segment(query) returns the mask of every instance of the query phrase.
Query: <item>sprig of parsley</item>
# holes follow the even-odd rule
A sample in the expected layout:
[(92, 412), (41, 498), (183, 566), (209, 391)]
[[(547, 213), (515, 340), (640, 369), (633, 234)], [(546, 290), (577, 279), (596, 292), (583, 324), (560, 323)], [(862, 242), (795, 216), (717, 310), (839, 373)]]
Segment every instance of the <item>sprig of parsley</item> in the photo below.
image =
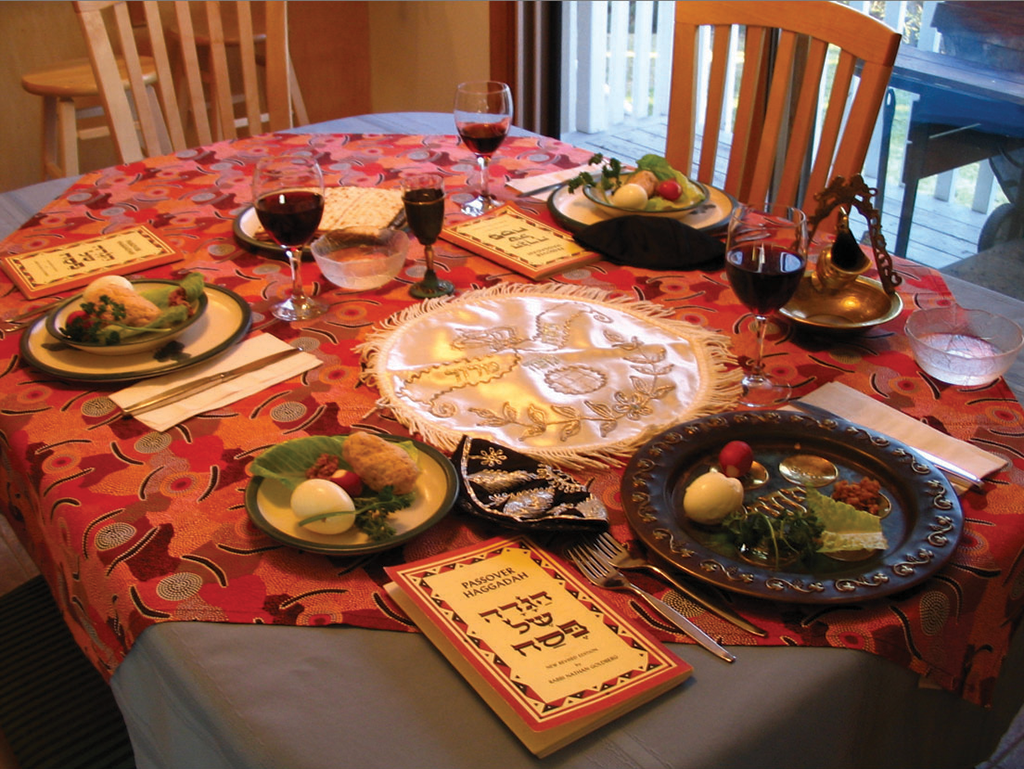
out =
[(590, 158), (588, 165), (602, 165), (600, 178), (596, 179), (591, 172), (582, 172), (568, 181), (568, 189), (570, 193), (582, 186), (600, 187), (606, 191), (621, 186), (621, 176), (623, 169), (621, 162), (615, 158), (605, 159), (602, 153), (597, 153)]
[(126, 316), (126, 310), (123, 304), (110, 300), (106, 295), (102, 295), (98, 303), (86, 302), (81, 305), (81, 314), (76, 313), (71, 315), (65, 327), (60, 330), (66, 337), (74, 341), (95, 343), (101, 341), (109, 345), (116, 344), (120, 341), (120, 334), (115, 330), (104, 332), (103, 328), (104, 324), (98, 319), (109, 311), (114, 323), (120, 323)]
[(738, 548), (752, 549), (763, 545), (774, 558), (776, 569), (788, 551), (795, 552), (801, 560), (812, 557), (818, 550), (825, 527), (814, 513), (809, 511), (802, 512), (787, 509), (771, 515), (742, 508), (726, 516), (722, 524), (727, 535)]

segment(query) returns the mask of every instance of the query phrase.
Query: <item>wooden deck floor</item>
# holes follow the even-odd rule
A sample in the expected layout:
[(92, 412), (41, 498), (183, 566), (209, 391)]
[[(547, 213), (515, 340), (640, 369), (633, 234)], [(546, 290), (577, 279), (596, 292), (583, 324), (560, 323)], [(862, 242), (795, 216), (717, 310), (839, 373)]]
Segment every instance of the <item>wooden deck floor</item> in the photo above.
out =
[[(928, 195), (918, 194), (906, 258), (941, 270), (976, 254), (979, 233), (987, 217), (964, 206), (938, 200)], [(594, 134), (572, 133), (563, 135), (562, 139), (569, 143), (624, 160), (634, 161), (646, 153), (664, 154), (668, 119), (662, 117), (629, 122), (606, 132)], [(881, 207), (883, 235), (890, 250), (894, 247), (903, 192), (902, 186), (891, 178), (886, 187), (886, 196)], [(1011, 283), (1024, 286), (1024, 261), (1018, 274), (1006, 276)], [(866, 169), (864, 175), (865, 181), (871, 186), (877, 185), (874, 176)]]

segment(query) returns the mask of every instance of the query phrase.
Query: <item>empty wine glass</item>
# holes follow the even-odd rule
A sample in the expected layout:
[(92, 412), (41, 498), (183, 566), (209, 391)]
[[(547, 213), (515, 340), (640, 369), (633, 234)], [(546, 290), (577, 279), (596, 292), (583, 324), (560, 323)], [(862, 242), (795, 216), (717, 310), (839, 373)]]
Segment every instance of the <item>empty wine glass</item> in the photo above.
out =
[(741, 302), (754, 313), (757, 324), (757, 342), (756, 355), (744, 372), (741, 403), (753, 407), (768, 407), (786, 402), (791, 394), (790, 384), (773, 382), (763, 371), (763, 352), (768, 316), (786, 304), (795, 292), (803, 275), (807, 256), (807, 222), (805, 214), (797, 208), (771, 204), (755, 208), (741, 204), (736, 206), (731, 215), (728, 227), (725, 267), (730, 284)]
[(438, 279), (434, 267), (433, 245), (442, 230), (444, 218), (444, 178), (438, 174), (420, 174), (402, 179), (402, 197), (407, 221), (414, 234), (424, 247), (426, 259), (426, 270), (423, 280), (410, 287), (410, 293), (416, 298), (431, 298), (452, 294), (455, 288), (450, 281)]
[(512, 92), (507, 84), (495, 81), (462, 82), (457, 88), (454, 107), (456, 128), (462, 140), (476, 156), (480, 177), (480, 185), (473, 199), (463, 204), (461, 209), (464, 213), (475, 216), (487, 212), (498, 205), (489, 190), (489, 161), (507, 136), (513, 114)]
[(288, 321), (312, 319), (324, 313), (327, 308), (324, 304), (306, 295), (304, 291), (301, 276), (302, 249), (315, 233), (322, 217), (324, 206), (324, 186), (322, 172), (315, 158), (308, 154), (291, 153), (283, 155), (263, 157), (258, 163), (253, 178), (253, 196), (255, 209), (260, 223), (278, 245), (284, 248), (290, 265), (292, 280), (291, 295), (270, 310), (275, 317)]

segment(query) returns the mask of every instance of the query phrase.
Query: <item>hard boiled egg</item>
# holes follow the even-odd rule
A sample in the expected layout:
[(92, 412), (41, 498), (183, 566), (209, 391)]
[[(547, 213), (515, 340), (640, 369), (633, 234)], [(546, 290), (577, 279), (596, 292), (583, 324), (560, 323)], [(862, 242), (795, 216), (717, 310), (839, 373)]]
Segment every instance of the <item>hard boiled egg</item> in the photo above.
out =
[(708, 525), (718, 524), (730, 513), (742, 506), (744, 494), (742, 481), (717, 472), (708, 472), (698, 477), (689, 485), (684, 494), (683, 505), (685, 515), (695, 522)]
[(326, 479), (311, 479), (299, 483), (293, 491), (290, 500), (290, 505), (295, 515), (300, 521), (309, 517), (329, 513), (341, 513), (324, 519), (305, 524), (305, 529), (322, 534), (339, 534), (348, 530), (355, 522), (355, 505), (350, 495), (334, 482)]
[(625, 183), (615, 190), (611, 197), (611, 202), (618, 207), (634, 210), (640, 210), (644, 208), (648, 201), (648, 197), (647, 193), (643, 187), (634, 183)]
[(108, 275), (96, 279), (89, 284), (83, 293), (83, 301), (88, 302), (98, 303), (104, 294), (109, 293), (113, 290), (124, 290), (133, 291), (134, 287), (130, 281), (122, 276), (118, 275)]

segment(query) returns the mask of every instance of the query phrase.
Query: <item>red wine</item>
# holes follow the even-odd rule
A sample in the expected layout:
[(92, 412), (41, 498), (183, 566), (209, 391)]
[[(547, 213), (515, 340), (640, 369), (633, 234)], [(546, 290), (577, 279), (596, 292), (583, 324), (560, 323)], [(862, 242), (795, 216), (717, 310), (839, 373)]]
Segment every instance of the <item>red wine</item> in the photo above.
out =
[(774, 244), (747, 243), (726, 253), (725, 265), (728, 278), (733, 289), (742, 303), (758, 315), (766, 315), (784, 306), (797, 289), (804, 270), (804, 261), (800, 256)]
[(494, 153), (502, 143), (507, 135), (510, 125), (510, 119), (505, 119), (497, 122), (481, 123), (458, 123), (457, 128), (461, 138), (471, 151), (478, 155), (488, 156)]
[(324, 197), (318, 193), (306, 190), (289, 190), (267, 194), (258, 199), (255, 207), (259, 221), (278, 244), (287, 247), (299, 246), (305, 244), (315, 232), (321, 220), (324, 207)]
[(432, 188), (407, 189), (403, 194), (403, 200), (406, 216), (410, 227), (420, 242), (425, 245), (433, 244), (437, 239), (442, 228), (444, 216), (444, 193), (442, 189)]

